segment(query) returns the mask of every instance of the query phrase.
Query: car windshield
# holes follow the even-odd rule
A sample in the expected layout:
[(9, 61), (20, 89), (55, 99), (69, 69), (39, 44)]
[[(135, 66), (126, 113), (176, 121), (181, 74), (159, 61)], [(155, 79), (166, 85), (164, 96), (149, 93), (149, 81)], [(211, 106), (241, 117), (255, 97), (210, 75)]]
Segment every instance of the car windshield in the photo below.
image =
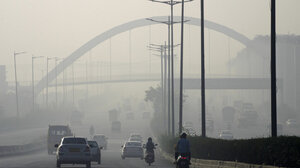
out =
[(88, 141), (88, 145), (92, 148), (94, 148), (98, 147), (98, 146), (97, 142), (93, 141)]
[(63, 140), (63, 144), (86, 144), (86, 142), (85, 138), (64, 138)]
[(128, 142), (124, 145), (127, 147), (139, 147), (143, 145), (139, 142)]

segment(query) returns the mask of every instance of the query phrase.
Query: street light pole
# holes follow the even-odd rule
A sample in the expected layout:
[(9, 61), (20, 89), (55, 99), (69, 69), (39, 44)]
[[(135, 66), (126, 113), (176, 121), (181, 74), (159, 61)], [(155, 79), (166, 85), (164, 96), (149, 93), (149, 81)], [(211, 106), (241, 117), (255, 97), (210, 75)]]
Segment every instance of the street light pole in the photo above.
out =
[(204, 34), (204, 0), (201, 0), (201, 99), (202, 117), (202, 137), (206, 137), (206, 118), (205, 105), (206, 107), (205, 100), (205, 57)]
[(174, 8), (173, 10), (174, 5), (176, 5), (181, 3), (190, 2), (194, 0), (186, 0), (182, 2), (183, 1), (176, 1), (172, 0), (168, 1), (152, 0), (149, 1), (161, 3), (165, 4), (170, 5), (171, 9), (171, 89), (172, 95), (171, 99), (172, 115), (172, 136), (175, 137), (175, 119), (174, 102), (174, 30), (173, 23), (174, 25), (173, 18), (174, 20), (173, 13)]
[(183, 116), (183, 53), (184, 45), (183, 47), (184, 39), (184, 0), (182, 0), (182, 5), (181, 22), (181, 51), (180, 72), (180, 91), (179, 114), (179, 136), (182, 132), (182, 128)]
[(17, 116), (18, 120), (20, 116), (19, 109), (19, 103), (18, 98), (19, 100), (18, 95), (18, 89), (17, 74), (17, 69), (16, 64), (17, 66), (16, 61), (16, 56), (21, 54), (25, 54), (27, 52), (20, 52), (18, 53), (14, 52), (14, 62), (15, 76), (15, 88), (16, 100), (17, 112)]
[(271, 0), (271, 117), (272, 133), (272, 137), (277, 137), (277, 96), (276, 91), (277, 93), (276, 78), (276, 0)]
[(32, 110), (34, 114), (35, 110), (35, 98), (34, 83), (34, 60), (38, 58), (42, 58), (44, 56), (32, 56)]

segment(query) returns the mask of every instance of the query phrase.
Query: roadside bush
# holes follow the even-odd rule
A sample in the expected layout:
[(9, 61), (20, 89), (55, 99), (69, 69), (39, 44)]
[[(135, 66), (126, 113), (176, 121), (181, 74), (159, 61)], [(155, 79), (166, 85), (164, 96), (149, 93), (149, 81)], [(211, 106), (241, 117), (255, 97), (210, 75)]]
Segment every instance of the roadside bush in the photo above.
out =
[[(230, 161), (234, 161), (247, 163), (254, 164), (260, 164), (280, 166), (289, 167), (300, 167), (300, 137), (292, 137), (282, 136), (275, 138), (261, 138), (242, 140), (225, 140), (209, 138), (197, 137), (188, 137), (191, 147), (192, 157), (202, 159), (217, 160)], [(166, 136), (159, 136), (160, 145), (163, 150), (169, 153), (174, 153), (174, 146), (177, 142), (178, 138), (173, 138)]]

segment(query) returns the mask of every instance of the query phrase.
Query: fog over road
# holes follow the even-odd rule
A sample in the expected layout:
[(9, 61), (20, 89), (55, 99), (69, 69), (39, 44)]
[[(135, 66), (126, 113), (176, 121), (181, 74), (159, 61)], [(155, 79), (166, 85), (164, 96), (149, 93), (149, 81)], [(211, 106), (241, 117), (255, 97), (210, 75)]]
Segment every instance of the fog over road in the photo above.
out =
[[(131, 158), (123, 160), (121, 159), (120, 150), (122, 145), (125, 140), (121, 139), (111, 139), (107, 150), (102, 150), (102, 162), (101, 166), (96, 163), (92, 163), (92, 168), (142, 168), (149, 167), (145, 162), (145, 161), (138, 158)], [(22, 156), (18, 156), (3, 158), (0, 159), (0, 168), (56, 168), (56, 159), (55, 155), (48, 155), (46, 150), (39, 152)], [(165, 160), (160, 156), (158, 152), (156, 152), (156, 162), (150, 167), (155, 168), (168, 168), (175, 167), (171, 163)], [(76, 167), (80, 167), (85, 168), (85, 165), (62, 165), (62, 167), (68, 167), (66, 168)]]

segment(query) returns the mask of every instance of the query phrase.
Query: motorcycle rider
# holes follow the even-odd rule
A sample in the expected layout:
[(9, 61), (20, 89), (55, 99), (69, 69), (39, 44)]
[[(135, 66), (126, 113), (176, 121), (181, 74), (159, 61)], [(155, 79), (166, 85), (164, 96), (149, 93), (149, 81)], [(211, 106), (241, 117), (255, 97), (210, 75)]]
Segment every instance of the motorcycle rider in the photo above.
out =
[(180, 138), (175, 148), (175, 164), (177, 161), (177, 159), (179, 155), (184, 156), (186, 156), (188, 158), (189, 162), (190, 165), (191, 155), (190, 148), (190, 144), (188, 140), (185, 138), (187, 138), (187, 134), (186, 133), (182, 133), (180, 136)]
[(153, 142), (152, 143), (152, 138), (150, 137), (149, 136), (148, 141), (146, 144), (146, 153), (149, 154), (153, 154), (153, 161), (155, 157), (154, 156), (154, 152), (155, 146)]

